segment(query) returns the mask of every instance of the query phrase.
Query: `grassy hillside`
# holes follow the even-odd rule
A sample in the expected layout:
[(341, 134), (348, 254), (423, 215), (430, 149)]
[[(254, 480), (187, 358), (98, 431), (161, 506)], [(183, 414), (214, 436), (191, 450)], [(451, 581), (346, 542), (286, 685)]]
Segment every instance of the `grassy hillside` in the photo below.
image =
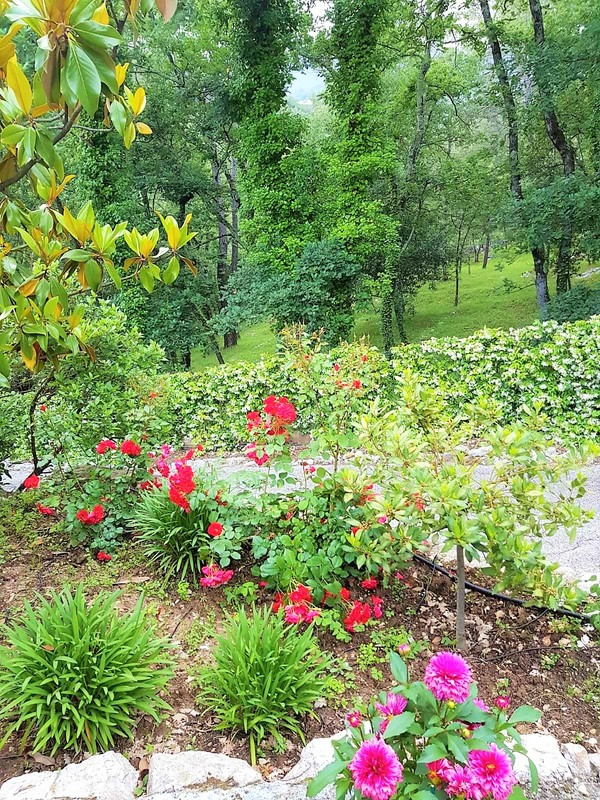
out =
[[(409, 341), (418, 341), (434, 337), (455, 336), (463, 337), (484, 327), (512, 328), (528, 325), (538, 318), (535, 292), (532, 282), (532, 260), (529, 254), (516, 255), (502, 251), (489, 260), (487, 269), (482, 271), (481, 264), (464, 265), (460, 276), (459, 305), (454, 307), (454, 279), (438, 283), (433, 287), (422, 286), (415, 299), (415, 313), (407, 317), (406, 328)], [(238, 345), (222, 352), (226, 361), (257, 361), (263, 354), (274, 352), (276, 339), (267, 322), (244, 329)], [(374, 309), (357, 314), (354, 337), (368, 336), (373, 345), (381, 346), (378, 312)], [(194, 351), (191, 369), (199, 370), (218, 364), (214, 355), (203, 355), (201, 351)], [(508, 293), (504, 288), (505, 279), (522, 288)]]

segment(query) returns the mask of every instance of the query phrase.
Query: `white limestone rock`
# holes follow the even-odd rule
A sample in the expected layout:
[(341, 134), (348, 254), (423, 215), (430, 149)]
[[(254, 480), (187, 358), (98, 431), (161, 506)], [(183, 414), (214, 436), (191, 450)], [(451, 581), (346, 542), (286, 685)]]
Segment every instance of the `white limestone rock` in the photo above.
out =
[(51, 788), (55, 781), (57, 772), (35, 772), (25, 774), (11, 779), (4, 783), (0, 788), (0, 800), (47, 800)]
[(335, 760), (335, 754), (332, 743), (336, 739), (343, 738), (346, 734), (342, 732), (328, 738), (318, 738), (313, 740), (306, 745), (301, 752), (299, 761), (296, 764), (286, 775), (284, 779), (287, 782), (297, 783), (306, 782), (310, 779), (314, 778), (322, 769), (330, 763)]
[[(553, 784), (572, 780), (572, 775), (567, 762), (560, 749), (560, 745), (555, 737), (544, 734), (535, 733), (522, 735), (522, 743), (530, 758), (537, 768), (540, 782), (551, 783)], [(529, 763), (526, 757), (520, 754), (516, 754), (514, 769), (516, 775), (520, 783), (530, 784), (530, 772)]]
[(151, 757), (147, 790), (148, 795), (181, 791), (187, 789), (223, 789), (248, 786), (262, 781), (261, 775), (245, 761), (218, 754), (201, 751), (186, 751), (176, 754), (156, 753)]
[(574, 777), (580, 780), (586, 780), (592, 776), (592, 766), (586, 749), (581, 745), (573, 743), (569, 743), (562, 746), (562, 752), (569, 767)]
[(59, 772), (47, 800), (132, 800), (138, 779), (138, 773), (123, 755), (110, 751), (103, 754), (95, 755), (80, 763), (68, 765)]

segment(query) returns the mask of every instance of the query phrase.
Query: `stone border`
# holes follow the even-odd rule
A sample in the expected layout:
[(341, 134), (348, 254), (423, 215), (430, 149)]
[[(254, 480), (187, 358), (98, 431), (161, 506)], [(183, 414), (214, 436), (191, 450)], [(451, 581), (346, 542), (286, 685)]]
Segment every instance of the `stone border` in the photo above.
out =
[[(312, 740), (302, 751), (300, 759), (282, 780), (266, 782), (260, 773), (243, 760), (203, 751), (186, 751), (174, 754), (157, 752), (150, 760), (146, 800), (306, 800), (306, 783), (333, 759), (332, 739), (345, 735), (341, 733), (333, 737)], [(139, 775), (124, 756), (111, 751), (53, 772), (32, 772), (9, 780), (0, 787), (0, 800), (134, 800)], [(562, 745), (550, 734), (533, 733), (522, 736), (523, 743), (539, 772), (540, 784), (538, 800), (571, 800), (600, 797), (600, 753), (589, 755), (581, 745), (573, 744)], [(527, 758), (517, 754), (515, 771), (522, 785), (528, 786), (529, 772)], [(318, 800), (335, 800), (335, 789), (329, 787), (318, 796)]]

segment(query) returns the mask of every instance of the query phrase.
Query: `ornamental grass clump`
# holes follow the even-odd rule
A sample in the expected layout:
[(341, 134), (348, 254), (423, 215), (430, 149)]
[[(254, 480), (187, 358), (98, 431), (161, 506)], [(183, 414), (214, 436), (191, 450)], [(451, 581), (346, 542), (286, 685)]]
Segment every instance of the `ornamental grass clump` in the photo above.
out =
[(230, 619), (223, 635), (218, 638), (213, 654), (214, 662), (202, 665), (198, 678), (200, 689), (198, 702), (212, 712), (219, 720), (216, 727), (223, 730), (238, 729), (249, 735), (252, 764), (256, 762), (256, 748), (265, 737), (272, 736), (277, 746), (284, 746), (283, 731), (297, 735), (304, 741), (299, 719), (305, 715), (315, 716), (313, 708), (316, 700), (324, 694), (331, 658), (321, 652), (310, 627), (301, 632), (294, 626), (286, 625), (282, 614), (273, 614), (267, 609), (260, 611), (255, 609), (249, 618), (243, 609), (235, 617)]
[(88, 606), (80, 586), (73, 595), (68, 588), (46, 600), (40, 596), (37, 608), (26, 602), (22, 618), (2, 630), (8, 645), (0, 647), (0, 720), (5, 724), (0, 749), (15, 732), (21, 734), (20, 747), (53, 754), (60, 748), (94, 753), (112, 748), (117, 737), (132, 738), (136, 717), (143, 712), (157, 721), (170, 706), (159, 696), (173, 674), (168, 640), (157, 637), (154, 624), (147, 621), (141, 598), (131, 612), (119, 615), (116, 604), (119, 593), (101, 594)]
[[(513, 766), (515, 752), (526, 755), (516, 724), (537, 722), (541, 714), (529, 706), (521, 706), (509, 715), (507, 698), (498, 698), (491, 709), (480, 697), (469, 666), (460, 655), (442, 652), (433, 656), (425, 670), (423, 682), (410, 682), (406, 665), (397, 653), (390, 654), (391, 673), (399, 685), (366, 707), (353, 709), (346, 717), (348, 728), (346, 736), (333, 742), (335, 760), (323, 769), (308, 786), (307, 797), (314, 797), (330, 784), (336, 784), (337, 797), (367, 798), (373, 800), (407, 799), (414, 800), (524, 800), (525, 796), (518, 785)], [(529, 760), (533, 793), (537, 788), (537, 775), (534, 764)]]

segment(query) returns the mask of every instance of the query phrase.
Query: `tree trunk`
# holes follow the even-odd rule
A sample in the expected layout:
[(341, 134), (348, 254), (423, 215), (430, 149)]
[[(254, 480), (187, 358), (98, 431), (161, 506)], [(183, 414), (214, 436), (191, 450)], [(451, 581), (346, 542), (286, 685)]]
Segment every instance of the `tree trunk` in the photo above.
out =
[(405, 313), (405, 309), (404, 294), (401, 287), (397, 281), (394, 287), (393, 301), (394, 310), (400, 341), (406, 343), (408, 340), (404, 325)]
[(491, 235), (489, 229), (486, 232), (486, 238), (483, 252), (483, 256), (482, 269), (486, 269), (487, 267), (491, 242)]
[[(535, 69), (535, 77), (542, 104), (544, 120), (547, 134), (553, 146), (560, 156), (563, 166), (563, 174), (565, 178), (569, 178), (575, 173), (575, 152), (562, 129), (555, 110), (551, 91), (546, 78), (544, 65), (540, 68)], [(563, 224), (563, 232), (560, 240), (556, 268), (557, 275), (556, 288), (558, 294), (567, 291), (570, 285), (570, 279), (572, 252), (573, 229), (571, 219), (566, 219)], [(545, 36), (542, 6), (540, 0), (529, 0), (530, 11), (533, 25), (534, 38), (539, 51), (543, 53), (545, 49)]]
[[(231, 245), (231, 254), (229, 268), (229, 275), (233, 274), (237, 271), (239, 263), (239, 217), (240, 199), (237, 190), (237, 162), (235, 156), (232, 155), (230, 161), (230, 168), (224, 172), (229, 186), (231, 217), (230, 235)], [(224, 344), (226, 348), (237, 344), (239, 337), (238, 331), (233, 330), (228, 332), (224, 336)]]
[[(221, 174), (219, 164), (215, 155), (211, 162), (212, 177), (215, 190), (215, 199), (217, 215), (218, 231), (217, 274), (217, 286), (219, 297), (219, 307), (223, 310), (226, 306), (226, 286), (229, 275), (228, 255), (229, 245), (228, 229), (224, 206), (221, 182), (220, 178)], [(223, 337), (223, 344), (226, 349), (237, 342), (237, 335), (233, 332), (226, 332)]]
[(465, 581), (465, 571), (464, 550), (462, 546), (457, 545), (456, 551), (457, 561), (457, 590), (456, 623), (457, 647), (460, 653), (465, 653), (468, 647), (467, 643), (465, 627), (465, 596), (466, 592)]
[(178, 217), (177, 221), (180, 228), (184, 224), (186, 215), (187, 208), (187, 204), (193, 199), (194, 195), (193, 193), (187, 193), (179, 198), (179, 206)]
[[(523, 200), (523, 193), (520, 169), (519, 136), (517, 111), (512, 89), (504, 61), (502, 51), (490, 9), (489, 0), (480, 0), (480, 5), (488, 39), (492, 53), (494, 66), (500, 89), (508, 125), (508, 144), (509, 154), (510, 188), (514, 199), (518, 202)], [(537, 297), (542, 314), (549, 299), (547, 283), (547, 261), (543, 256), (545, 248), (535, 245), (531, 245), (531, 250), (536, 277)]]
[(391, 355), (391, 350), (395, 343), (393, 329), (393, 301), (392, 292), (388, 290), (383, 296), (380, 313), (381, 315), (381, 327), (384, 352), (387, 358)]

